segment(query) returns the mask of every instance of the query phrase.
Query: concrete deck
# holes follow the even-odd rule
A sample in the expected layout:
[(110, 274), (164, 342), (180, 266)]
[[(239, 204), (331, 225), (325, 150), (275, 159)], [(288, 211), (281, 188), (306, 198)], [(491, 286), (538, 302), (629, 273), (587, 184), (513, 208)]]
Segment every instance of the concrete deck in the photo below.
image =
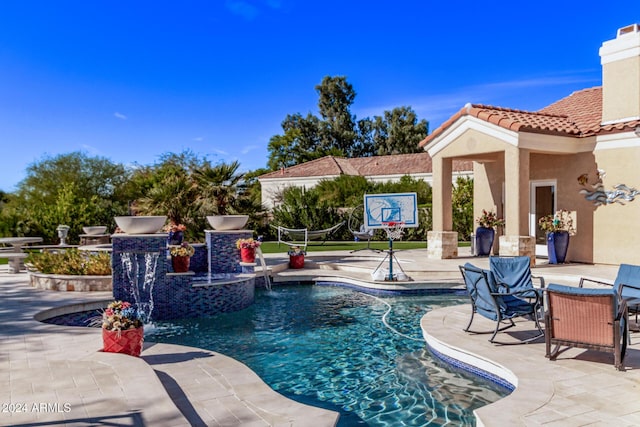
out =
[[(102, 345), (99, 329), (64, 327), (40, 323), (33, 317), (43, 310), (75, 304), (88, 304), (111, 299), (110, 293), (98, 292), (85, 293), (41, 291), (29, 287), (27, 273), (10, 274), (0, 270), (0, 425), (86, 426), (95, 424), (166, 426), (196, 425), (221, 426), (334, 426), (337, 419), (337, 413), (299, 404), (283, 397), (270, 389), (247, 367), (223, 355), (210, 351), (173, 345), (146, 343), (141, 358), (99, 352)], [(421, 322), (426, 338), (443, 353), (458, 356), (469, 363), (487, 365), (517, 382), (517, 388), (510, 396), (476, 411), (479, 425), (492, 426), (517, 425), (529, 426), (616, 425), (640, 425), (640, 334), (632, 334), (632, 343), (625, 360), (626, 372), (615, 371), (609, 355), (578, 349), (565, 352), (554, 362), (544, 359), (544, 342), (513, 346), (498, 346), (488, 343), (486, 336), (465, 334), (462, 330), (468, 320), (470, 307), (466, 305), (432, 311)], [(310, 254), (303, 270), (283, 270), (286, 259), (280, 255), (268, 256), (268, 264), (274, 272), (276, 282), (339, 278), (371, 287), (371, 272), (385, 255), (363, 251), (352, 254), (347, 252)], [(479, 266), (487, 267), (488, 259), (465, 256), (452, 260), (427, 260), (425, 249), (396, 252), (403, 269), (414, 282), (377, 284), (382, 287), (428, 287), (433, 282), (455, 285), (462, 283), (457, 266), (469, 260)], [(539, 260), (533, 274), (544, 276), (547, 282), (576, 284), (580, 276), (610, 280), (615, 277), (617, 266), (568, 265), (546, 266)]]

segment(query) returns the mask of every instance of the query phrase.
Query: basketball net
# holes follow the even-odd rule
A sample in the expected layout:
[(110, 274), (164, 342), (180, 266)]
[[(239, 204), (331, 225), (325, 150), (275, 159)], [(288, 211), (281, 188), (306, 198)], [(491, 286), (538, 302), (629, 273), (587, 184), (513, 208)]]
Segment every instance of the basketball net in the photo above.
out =
[(382, 227), (385, 231), (390, 241), (402, 239), (402, 237), (405, 223), (398, 221), (391, 221), (387, 222), (383, 222)]

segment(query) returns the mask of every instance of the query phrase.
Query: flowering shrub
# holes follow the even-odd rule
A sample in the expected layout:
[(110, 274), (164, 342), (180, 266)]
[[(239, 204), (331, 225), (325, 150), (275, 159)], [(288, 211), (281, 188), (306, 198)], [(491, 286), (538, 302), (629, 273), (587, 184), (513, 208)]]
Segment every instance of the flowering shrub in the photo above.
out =
[(477, 220), (479, 227), (489, 228), (493, 228), (499, 226), (504, 226), (505, 222), (503, 218), (498, 218), (496, 213), (489, 211), (483, 209), (482, 214)]
[(575, 234), (575, 229), (573, 223), (573, 219), (571, 215), (570, 211), (562, 209), (558, 211), (553, 215), (549, 215), (539, 218), (538, 224), (541, 230), (547, 232), (566, 231), (571, 234)]
[(260, 246), (262, 241), (257, 240), (252, 239), (254, 238), (248, 238), (246, 239), (238, 239), (236, 242), (236, 246), (238, 249), (247, 248), (256, 248)]
[(173, 233), (181, 231), (182, 232), (186, 231), (186, 226), (183, 224), (177, 224), (174, 222), (170, 222), (169, 224), (164, 227), (164, 231), (169, 232), (173, 232)]
[(102, 320), (102, 328), (107, 330), (116, 331), (120, 331), (138, 328), (143, 325), (140, 314), (129, 302), (123, 301), (114, 301), (109, 304), (103, 313)]
[(170, 255), (173, 256), (189, 256), (189, 257), (193, 256), (195, 252), (195, 248), (187, 242), (184, 242), (179, 245), (171, 246), (170, 247)]
[(288, 255), (292, 256), (305, 255), (306, 255), (306, 251), (297, 246), (292, 246), (288, 252)]

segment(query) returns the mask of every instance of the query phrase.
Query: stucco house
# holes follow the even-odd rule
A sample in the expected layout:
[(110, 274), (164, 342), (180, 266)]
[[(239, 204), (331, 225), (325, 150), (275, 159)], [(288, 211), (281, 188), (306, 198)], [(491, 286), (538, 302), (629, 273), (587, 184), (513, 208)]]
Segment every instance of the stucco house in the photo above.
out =
[[(431, 157), (427, 152), (421, 153), (355, 158), (347, 158), (328, 156), (262, 175), (258, 179), (261, 185), (262, 193), (262, 205), (271, 210), (277, 203), (282, 191), (288, 187), (300, 187), (311, 188), (315, 186), (322, 180), (330, 180), (342, 175), (362, 176), (373, 182), (397, 182), (405, 175), (409, 175), (415, 179), (421, 179), (430, 184), (432, 183), (432, 176)], [(472, 161), (460, 160), (452, 163), (451, 179), (455, 182), (459, 176), (468, 177), (472, 176)]]
[(628, 263), (640, 264), (640, 201), (636, 189), (640, 189), (640, 27), (636, 23), (618, 30), (616, 38), (603, 43), (599, 50), (602, 67), (602, 86), (580, 90), (536, 112), (531, 112), (469, 103), (419, 144), (432, 156), (433, 172), (433, 230), (429, 234), (429, 258), (449, 258), (457, 256), (457, 237), (452, 230), (451, 193), (452, 165), (454, 161), (473, 160), (474, 192), (474, 216), (478, 218), (482, 209), (493, 209), (507, 221), (495, 249), (502, 255), (529, 255), (546, 253), (544, 234), (537, 228), (537, 221), (542, 216), (563, 208), (573, 212), (577, 232), (570, 240), (568, 261), (611, 264)]

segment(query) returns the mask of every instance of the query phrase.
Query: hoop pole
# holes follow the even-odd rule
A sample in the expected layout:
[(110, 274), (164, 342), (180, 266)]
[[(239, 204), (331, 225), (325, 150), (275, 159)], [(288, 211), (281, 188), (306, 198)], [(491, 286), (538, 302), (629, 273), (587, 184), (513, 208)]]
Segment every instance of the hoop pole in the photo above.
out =
[(394, 259), (393, 250), (393, 240), (389, 234), (389, 272), (388, 279), (389, 281), (393, 281), (393, 257)]

